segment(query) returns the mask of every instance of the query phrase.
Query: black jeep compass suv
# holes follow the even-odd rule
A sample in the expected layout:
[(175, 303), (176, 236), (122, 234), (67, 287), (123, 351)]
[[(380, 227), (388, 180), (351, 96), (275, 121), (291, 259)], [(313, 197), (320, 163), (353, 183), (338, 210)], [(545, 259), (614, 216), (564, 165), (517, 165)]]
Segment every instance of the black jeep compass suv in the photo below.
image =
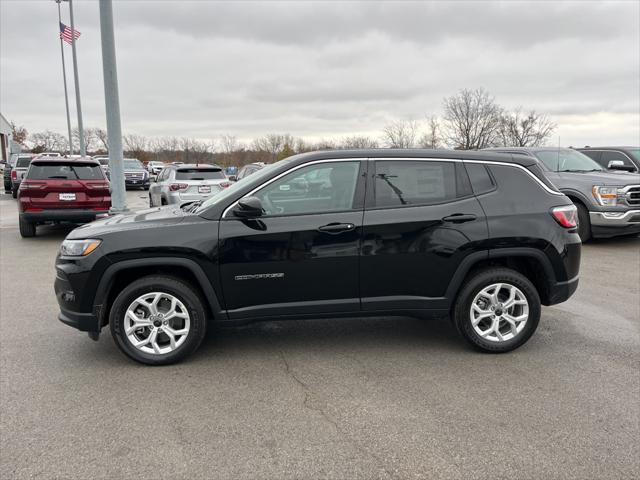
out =
[(100, 220), (73, 230), (62, 244), (56, 263), (55, 289), (61, 312), (58, 319), (96, 338), (107, 324), (118, 347), (132, 359), (149, 364), (171, 364), (196, 351), (210, 322), (229, 324), (270, 319), (380, 315), (450, 316), (461, 335), (476, 348), (489, 352), (509, 352), (526, 342), (537, 328), (542, 306), (566, 301), (577, 288), (581, 243), (576, 231), (576, 207), (545, 178), (536, 159), (479, 152), (411, 150), (322, 151), (294, 156), (268, 166), (203, 202), (156, 208)]

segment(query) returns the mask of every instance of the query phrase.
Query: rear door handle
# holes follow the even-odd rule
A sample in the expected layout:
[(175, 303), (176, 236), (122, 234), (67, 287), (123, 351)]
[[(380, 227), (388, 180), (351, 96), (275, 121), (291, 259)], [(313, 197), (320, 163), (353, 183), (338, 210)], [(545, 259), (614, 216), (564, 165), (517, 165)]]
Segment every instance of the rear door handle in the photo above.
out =
[(345, 232), (354, 230), (356, 225), (349, 223), (331, 223), (324, 226), (319, 227), (318, 230), (325, 233), (333, 234), (337, 234)]
[(462, 223), (476, 220), (476, 215), (470, 214), (452, 214), (454, 215), (447, 216), (441, 219), (445, 222), (456, 223)]

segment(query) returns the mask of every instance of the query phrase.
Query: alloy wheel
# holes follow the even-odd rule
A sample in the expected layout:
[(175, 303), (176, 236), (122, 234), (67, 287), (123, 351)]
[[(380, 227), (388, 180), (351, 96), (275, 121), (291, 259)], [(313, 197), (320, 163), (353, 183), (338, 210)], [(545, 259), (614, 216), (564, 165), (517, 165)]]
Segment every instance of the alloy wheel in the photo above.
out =
[(174, 351), (184, 343), (189, 333), (191, 323), (188, 311), (184, 304), (174, 295), (164, 292), (149, 292), (135, 299), (126, 310), (124, 321), (124, 330), (127, 339), (134, 347), (148, 354), (160, 355), (169, 353)]
[(496, 283), (483, 288), (475, 297), (471, 305), (470, 312), (471, 323), (475, 332), (484, 339), (495, 342), (503, 342), (513, 339), (525, 328), (529, 315), (529, 304), (523, 292), (515, 286), (507, 283)]

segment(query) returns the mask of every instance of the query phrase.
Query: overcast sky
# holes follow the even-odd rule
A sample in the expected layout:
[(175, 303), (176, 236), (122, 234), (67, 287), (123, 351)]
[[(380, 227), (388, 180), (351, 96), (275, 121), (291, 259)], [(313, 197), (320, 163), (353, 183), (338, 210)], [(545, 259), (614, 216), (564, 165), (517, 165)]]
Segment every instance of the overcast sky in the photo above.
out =
[[(246, 140), (267, 133), (289, 133), (311, 140), (355, 134), (378, 136), (385, 123), (397, 119), (418, 119), (441, 114), (443, 98), (463, 88), (486, 87), (505, 108), (521, 106), (548, 113), (559, 126), (552, 143), (560, 136), (562, 145), (640, 144), (640, 1), (438, 2), (246, 2), (114, 0), (115, 30), (123, 132), (151, 136), (172, 135), (208, 139), (225, 132)], [(66, 131), (56, 4), (51, 0), (0, 0), (0, 109), (4, 116), (33, 132), (45, 129)], [(77, 43), (84, 127), (105, 126), (98, 1), (74, 1), (76, 27), (82, 35)], [(71, 71), (71, 46), (65, 45), (68, 75)], [(68, 24), (68, 4), (63, 4), (63, 22)]]

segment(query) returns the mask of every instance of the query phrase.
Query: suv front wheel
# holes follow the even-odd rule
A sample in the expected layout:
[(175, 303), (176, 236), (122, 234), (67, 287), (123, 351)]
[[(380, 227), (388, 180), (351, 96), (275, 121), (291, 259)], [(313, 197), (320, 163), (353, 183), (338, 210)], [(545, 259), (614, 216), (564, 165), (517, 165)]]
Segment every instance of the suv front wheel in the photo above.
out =
[(206, 315), (202, 300), (196, 291), (188, 284), (176, 278), (167, 276), (149, 276), (130, 283), (116, 298), (110, 312), (110, 330), (115, 343), (127, 356), (139, 362), (151, 365), (163, 365), (178, 362), (195, 351), (203, 340), (206, 330)]
[(501, 353), (516, 349), (527, 341), (535, 331), (539, 322), (541, 311), (540, 298), (534, 285), (523, 275), (513, 270), (505, 268), (493, 268), (481, 271), (470, 278), (459, 293), (454, 309), (454, 322), (461, 335), (474, 347), (484, 352)]

